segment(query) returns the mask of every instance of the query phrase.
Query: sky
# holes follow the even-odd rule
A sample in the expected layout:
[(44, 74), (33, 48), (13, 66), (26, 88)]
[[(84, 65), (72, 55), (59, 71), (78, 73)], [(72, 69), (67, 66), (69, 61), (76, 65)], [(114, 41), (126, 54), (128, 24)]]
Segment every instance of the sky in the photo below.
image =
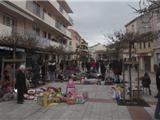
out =
[(89, 46), (91, 46), (97, 43), (107, 44), (107, 41), (104, 35), (110, 35), (117, 31), (123, 31), (124, 29), (124, 25), (126, 24), (138, 15), (139, 14), (136, 14), (134, 10), (129, 7), (129, 5), (131, 5), (137, 8), (138, 8), (138, 0), (92, 0), (69, 0), (68, 2), (74, 13), (71, 16), (74, 22), (74, 29), (77, 30), (82, 37), (83, 38), (89, 43)]

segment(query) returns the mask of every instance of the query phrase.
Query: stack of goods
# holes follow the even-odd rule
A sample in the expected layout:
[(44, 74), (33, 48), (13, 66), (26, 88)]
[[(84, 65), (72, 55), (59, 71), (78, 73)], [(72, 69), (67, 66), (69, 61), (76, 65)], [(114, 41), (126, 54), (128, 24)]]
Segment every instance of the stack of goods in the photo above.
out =
[(48, 106), (53, 103), (59, 103), (67, 101), (66, 100), (66, 99), (65, 95), (61, 92), (61, 88), (48, 87), (48, 88), (45, 92), (41, 93), (40, 92), (37, 96), (37, 103), (42, 106), (46, 106), (44, 107)]
[(84, 92), (80, 94), (76, 91), (76, 88), (73, 80), (71, 79), (70, 79), (67, 85), (66, 92), (66, 94), (64, 94), (61, 90), (61, 88), (49, 87), (45, 87), (37, 89), (32, 89), (28, 90), (28, 94), (24, 94), (26, 95), (24, 97), (28, 100), (36, 100), (38, 104), (45, 107), (50, 106), (54, 104), (61, 103), (67, 103), (68, 105), (79, 104), (84, 104), (85, 102), (88, 98), (88, 92)]
[(81, 104), (85, 103), (85, 102), (88, 98), (88, 93), (86, 92), (81, 93), (83, 94), (78, 94), (78, 92), (76, 90), (75, 85), (73, 79), (70, 79), (67, 85), (66, 91), (67, 99), (67, 104), (70, 105), (77, 104)]
[(34, 100), (36, 94), (36, 90), (35, 89), (32, 89), (28, 90), (27, 94), (24, 94), (24, 98), (28, 100)]

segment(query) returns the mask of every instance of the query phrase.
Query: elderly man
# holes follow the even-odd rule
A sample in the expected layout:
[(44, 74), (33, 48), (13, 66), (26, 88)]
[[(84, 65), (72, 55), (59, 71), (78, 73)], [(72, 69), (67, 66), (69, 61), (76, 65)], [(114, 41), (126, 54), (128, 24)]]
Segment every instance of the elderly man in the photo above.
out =
[(24, 93), (25, 93), (27, 89), (26, 90), (26, 85), (25, 70), (25, 66), (24, 65), (20, 65), (19, 70), (16, 76), (16, 81), (17, 95), (17, 103), (19, 104), (23, 104), (24, 100)]

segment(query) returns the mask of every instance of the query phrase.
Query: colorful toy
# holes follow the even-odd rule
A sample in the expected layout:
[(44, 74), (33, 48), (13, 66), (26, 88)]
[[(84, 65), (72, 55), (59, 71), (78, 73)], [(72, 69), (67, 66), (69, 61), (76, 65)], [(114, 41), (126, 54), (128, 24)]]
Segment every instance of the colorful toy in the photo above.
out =
[(66, 101), (68, 105), (74, 105), (76, 101), (77, 100), (73, 97), (69, 98), (68, 97)]
[(77, 95), (76, 98), (76, 104), (84, 104), (85, 102), (83, 95)]

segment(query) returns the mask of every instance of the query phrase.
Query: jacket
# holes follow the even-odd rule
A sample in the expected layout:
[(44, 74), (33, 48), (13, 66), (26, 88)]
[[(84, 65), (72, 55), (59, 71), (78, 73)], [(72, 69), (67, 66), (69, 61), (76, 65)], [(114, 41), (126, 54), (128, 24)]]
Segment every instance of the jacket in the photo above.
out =
[(17, 75), (16, 76), (16, 88), (23, 91), (24, 92), (26, 92), (27, 91), (26, 84), (25, 74), (21, 71), (18, 71)]
[(160, 92), (160, 67), (159, 67), (156, 73), (156, 83), (158, 91)]

